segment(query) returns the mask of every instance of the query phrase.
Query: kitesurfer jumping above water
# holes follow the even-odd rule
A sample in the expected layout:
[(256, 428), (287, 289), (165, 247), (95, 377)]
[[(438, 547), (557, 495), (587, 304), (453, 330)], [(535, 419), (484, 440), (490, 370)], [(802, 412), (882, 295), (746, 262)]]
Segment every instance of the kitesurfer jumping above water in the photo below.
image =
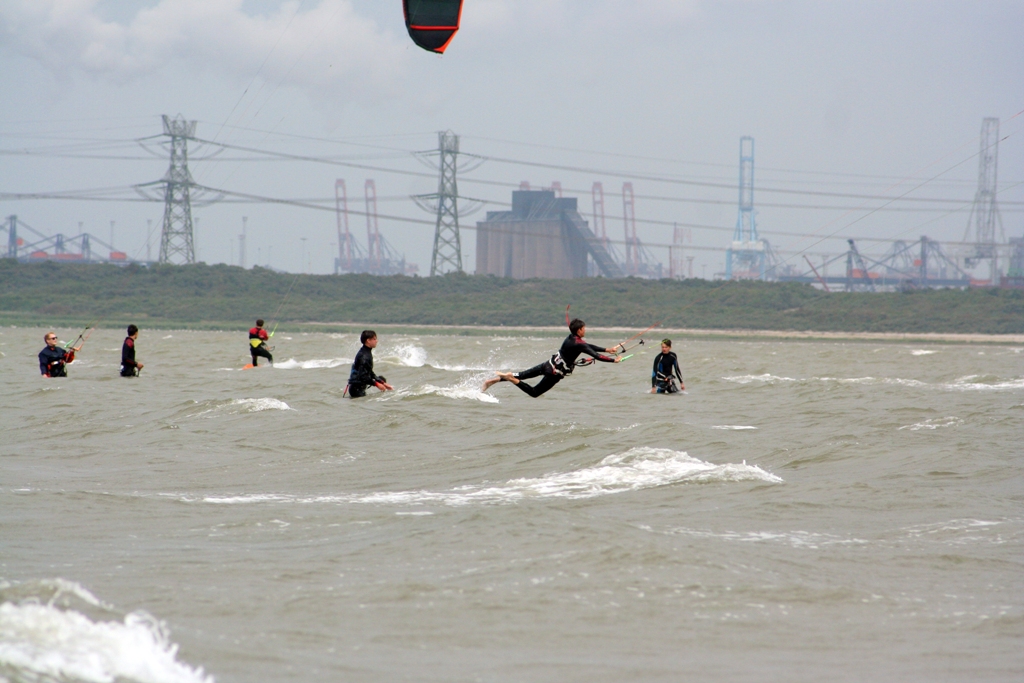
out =
[[(577, 318), (572, 320), (569, 324), (570, 333), (563, 342), (560, 349), (550, 359), (527, 370), (515, 373), (507, 372), (498, 372), (496, 377), (486, 380), (481, 391), (486, 391), (493, 385), (503, 381), (510, 381), (527, 394), (535, 398), (545, 393), (565, 377), (572, 373), (580, 355), (590, 355), (592, 359), (583, 359), (580, 364), (589, 364), (595, 361), (614, 363), (622, 361), (619, 357), (604, 355), (615, 353), (622, 345), (609, 348), (602, 348), (585, 341), (586, 327), (584, 321)], [(536, 385), (529, 385), (521, 380), (537, 377), (543, 377)]]

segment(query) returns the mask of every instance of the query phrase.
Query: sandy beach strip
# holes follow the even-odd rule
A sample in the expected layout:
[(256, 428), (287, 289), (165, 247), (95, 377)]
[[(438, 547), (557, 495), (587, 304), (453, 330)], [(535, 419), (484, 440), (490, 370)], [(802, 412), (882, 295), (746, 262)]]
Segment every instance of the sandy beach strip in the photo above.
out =
[[(685, 338), (832, 341), (917, 343), (1024, 345), (1024, 334), (937, 333), (925, 332), (866, 332), (787, 330), (713, 329), (658, 327), (643, 335), (647, 338), (674, 336)], [(448, 331), (483, 334), (524, 334), (539, 333), (557, 335), (565, 333), (565, 326), (498, 326), (476, 325), (439, 325), (421, 324), (316, 322), (303, 325), (356, 329), (367, 328), (402, 330), (414, 329), (437, 333)], [(641, 328), (593, 326), (587, 337), (603, 336), (612, 333), (629, 336), (638, 332)]]

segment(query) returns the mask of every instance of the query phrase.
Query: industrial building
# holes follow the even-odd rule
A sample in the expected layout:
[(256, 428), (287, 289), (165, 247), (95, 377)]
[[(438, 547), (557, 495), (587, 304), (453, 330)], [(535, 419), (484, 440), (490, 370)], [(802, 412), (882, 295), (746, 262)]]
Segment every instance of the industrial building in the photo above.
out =
[(623, 272), (578, 212), (576, 198), (558, 198), (552, 190), (521, 190), (512, 192), (512, 211), (487, 212), (486, 220), (477, 223), (476, 275), (487, 274), (517, 279), (540, 278), (581, 278), (588, 276), (588, 256), (592, 258), (598, 272), (606, 277), (623, 277)]

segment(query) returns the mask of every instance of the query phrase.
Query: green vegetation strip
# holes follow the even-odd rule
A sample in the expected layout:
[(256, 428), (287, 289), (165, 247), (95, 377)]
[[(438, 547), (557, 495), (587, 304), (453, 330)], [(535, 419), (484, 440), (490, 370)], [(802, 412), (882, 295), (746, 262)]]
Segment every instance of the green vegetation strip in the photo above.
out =
[(133, 322), (151, 327), (221, 328), (272, 316), (281, 302), (280, 321), (289, 324), (333, 323), (330, 328), (345, 330), (363, 325), (560, 326), (565, 304), (593, 327), (643, 327), (660, 320), (668, 328), (715, 330), (778, 330), (782, 331), (1007, 334), (1024, 334), (1024, 291), (983, 288), (964, 290), (927, 290), (890, 293), (825, 293), (807, 285), (746, 281), (726, 282), (625, 279), (518, 280), (453, 274), (434, 278), (357, 275), (296, 275), (264, 269), (206, 265), (137, 267), (55, 263), (23, 264), (0, 258), (0, 324), (75, 325), (101, 318), (104, 326)]

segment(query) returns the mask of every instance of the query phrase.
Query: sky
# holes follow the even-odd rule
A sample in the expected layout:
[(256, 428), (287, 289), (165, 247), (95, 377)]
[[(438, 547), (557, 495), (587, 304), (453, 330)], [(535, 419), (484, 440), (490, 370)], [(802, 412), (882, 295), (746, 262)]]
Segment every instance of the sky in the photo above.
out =
[(375, 180), (380, 231), (394, 251), (429, 274), (434, 220), (409, 197), (437, 191), (436, 157), (415, 154), (437, 148), (439, 130), (460, 135), (463, 263), (468, 273), (475, 269), (475, 225), (487, 212), (506, 209), (521, 181), (538, 190), (557, 181), (593, 224), (593, 183), (603, 185), (606, 230), (613, 243), (624, 241), (623, 183), (634, 186), (636, 230), (652, 257), (668, 266), (668, 245), (679, 238), (682, 274), (711, 278), (722, 272), (736, 223), (740, 137), (755, 139), (754, 203), (757, 228), (785, 263), (796, 266), (842, 254), (850, 237), (865, 254), (883, 255), (896, 240), (938, 239), (951, 255), (963, 251), (978, 181), (979, 132), (984, 117), (1000, 118), (998, 199), (1004, 240), (1024, 233), (1024, 1), (667, 0), (465, 0), (460, 30), (442, 57), (417, 48), (405, 33), (400, 0), (4, 0), (0, 8), (0, 219), (12, 215), (43, 235), (88, 233), (137, 259), (156, 258), (164, 204), (134, 187), (162, 179), (170, 159), (161, 139), (163, 114), (198, 122), (188, 165), (197, 183), (218, 191), (195, 196), (197, 260), (237, 264), (244, 216), (247, 261), (293, 272), (332, 273), (337, 249), (336, 180), (345, 180), (355, 240), (366, 245), (365, 182)]

